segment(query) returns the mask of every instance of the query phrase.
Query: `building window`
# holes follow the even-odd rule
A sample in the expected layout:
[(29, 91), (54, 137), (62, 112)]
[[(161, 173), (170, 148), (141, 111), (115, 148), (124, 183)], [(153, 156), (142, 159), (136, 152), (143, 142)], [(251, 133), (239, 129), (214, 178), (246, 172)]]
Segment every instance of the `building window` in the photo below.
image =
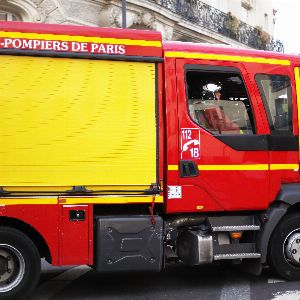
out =
[(1, 11), (0, 9), (0, 21), (21, 21), (21, 18), (15, 14), (9, 12)]

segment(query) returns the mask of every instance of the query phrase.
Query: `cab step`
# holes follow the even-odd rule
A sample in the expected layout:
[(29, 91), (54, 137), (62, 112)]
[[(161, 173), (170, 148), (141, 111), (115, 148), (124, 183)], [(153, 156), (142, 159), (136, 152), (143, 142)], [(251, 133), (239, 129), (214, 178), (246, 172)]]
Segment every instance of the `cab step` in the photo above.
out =
[(219, 217), (209, 217), (208, 219), (212, 232), (223, 232), (244, 231), (256, 231), (260, 230), (260, 227), (258, 219), (254, 216), (221, 216)]
[(226, 260), (243, 259), (260, 258), (261, 256), (261, 254), (259, 253), (233, 253), (229, 254), (220, 254), (214, 255), (214, 259), (215, 261), (222, 260)]

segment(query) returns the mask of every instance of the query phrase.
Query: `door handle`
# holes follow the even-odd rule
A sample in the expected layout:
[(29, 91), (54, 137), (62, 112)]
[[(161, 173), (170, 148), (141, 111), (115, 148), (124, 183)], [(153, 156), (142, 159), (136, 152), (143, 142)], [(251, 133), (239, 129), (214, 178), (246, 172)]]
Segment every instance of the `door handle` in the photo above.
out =
[(195, 177), (199, 175), (199, 171), (197, 166), (195, 162), (187, 160), (181, 160), (180, 163), (180, 177)]

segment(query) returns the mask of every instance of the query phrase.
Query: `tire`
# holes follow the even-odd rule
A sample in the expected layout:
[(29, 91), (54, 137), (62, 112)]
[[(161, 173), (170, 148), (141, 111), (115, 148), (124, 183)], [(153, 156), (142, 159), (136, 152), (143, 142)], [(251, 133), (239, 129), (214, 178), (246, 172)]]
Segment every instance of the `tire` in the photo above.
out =
[(0, 299), (26, 299), (36, 286), (39, 280), (41, 268), (41, 262), (39, 253), (33, 242), (22, 232), (13, 228), (7, 227), (0, 227)]
[(271, 268), (279, 275), (288, 280), (300, 280), (300, 214), (290, 214), (283, 218), (272, 234), (269, 245), (268, 257)]

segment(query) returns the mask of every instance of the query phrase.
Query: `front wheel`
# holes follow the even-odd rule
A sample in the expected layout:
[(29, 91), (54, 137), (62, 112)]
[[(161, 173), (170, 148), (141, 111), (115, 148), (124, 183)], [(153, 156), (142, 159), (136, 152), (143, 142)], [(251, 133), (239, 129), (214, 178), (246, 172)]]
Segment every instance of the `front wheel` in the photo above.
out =
[(0, 299), (25, 299), (30, 294), (37, 284), (39, 279), (41, 266), (40, 263), (40, 257), (37, 249), (33, 242), (24, 234), (18, 230), (8, 227), (1, 227), (0, 230)]
[(288, 280), (300, 280), (300, 214), (290, 214), (285, 217), (281, 220), (279, 224), (274, 231), (271, 238), (269, 246), (269, 261), (272, 269), (279, 275), (283, 277)]

